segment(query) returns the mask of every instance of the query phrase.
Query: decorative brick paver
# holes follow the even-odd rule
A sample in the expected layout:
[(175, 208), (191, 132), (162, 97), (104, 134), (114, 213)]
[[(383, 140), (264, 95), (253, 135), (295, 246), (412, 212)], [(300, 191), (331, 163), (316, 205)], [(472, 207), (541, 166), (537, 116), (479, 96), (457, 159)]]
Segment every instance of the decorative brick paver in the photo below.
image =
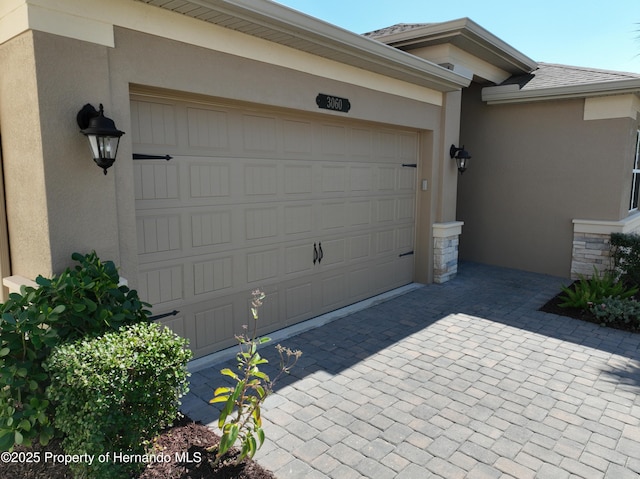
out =
[[(637, 478), (640, 474), (640, 336), (538, 311), (539, 307), (570, 280), (462, 262), (456, 278), (442, 285), (429, 285), (282, 341), (287, 346), (304, 350), (301, 361), (263, 406), (267, 441), (255, 459), (279, 478), (483, 478)], [(193, 373), (191, 393), (183, 400), (183, 412), (214, 427), (218, 411), (206, 402), (223, 380), (216, 371), (231, 364), (225, 362)], [(263, 354), (277, 365), (277, 357), (267, 345)]]

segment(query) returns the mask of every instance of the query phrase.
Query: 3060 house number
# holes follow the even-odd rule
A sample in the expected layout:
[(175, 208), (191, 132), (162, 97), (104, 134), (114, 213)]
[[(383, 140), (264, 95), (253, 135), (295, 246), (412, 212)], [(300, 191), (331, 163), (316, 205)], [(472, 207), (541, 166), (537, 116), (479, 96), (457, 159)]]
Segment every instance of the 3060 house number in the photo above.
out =
[(350, 109), (351, 105), (348, 99), (324, 94), (319, 94), (316, 98), (316, 103), (319, 108), (342, 112), (347, 113)]

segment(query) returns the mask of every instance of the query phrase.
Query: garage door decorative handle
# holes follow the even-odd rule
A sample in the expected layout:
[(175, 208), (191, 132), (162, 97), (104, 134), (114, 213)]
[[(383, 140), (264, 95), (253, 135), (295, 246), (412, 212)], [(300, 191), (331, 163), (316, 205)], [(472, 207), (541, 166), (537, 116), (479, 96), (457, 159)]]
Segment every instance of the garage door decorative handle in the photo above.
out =
[(316, 243), (314, 243), (313, 247), (314, 251), (313, 258), (313, 263), (315, 266), (315, 264), (318, 260), (318, 251), (316, 247)]
[(323, 256), (323, 252), (322, 247), (320, 241), (318, 244), (319, 249), (319, 253), (318, 262), (319, 264), (322, 260), (324, 255)]

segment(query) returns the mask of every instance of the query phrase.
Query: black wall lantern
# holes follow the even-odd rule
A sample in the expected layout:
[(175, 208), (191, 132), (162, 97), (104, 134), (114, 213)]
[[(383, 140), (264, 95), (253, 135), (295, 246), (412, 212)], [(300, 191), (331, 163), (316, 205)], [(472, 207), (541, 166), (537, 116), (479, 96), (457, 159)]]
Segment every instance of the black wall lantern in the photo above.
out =
[(450, 157), (456, 160), (457, 167), (460, 174), (463, 174), (467, 167), (468, 161), (472, 156), (464, 149), (464, 145), (459, 148), (452, 144), (450, 148)]
[(125, 133), (116, 128), (114, 121), (104, 116), (103, 105), (99, 104), (99, 112), (91, 104), (87, 104), (77, 113), (77, 122), (83, 134), (87, 137), (92, 152), (93, 158), (98, 166), (103, 169), (105, 176), (107, 173), (107, 169), (112, 166), (115, 161), (117, 153), (120, 137)]

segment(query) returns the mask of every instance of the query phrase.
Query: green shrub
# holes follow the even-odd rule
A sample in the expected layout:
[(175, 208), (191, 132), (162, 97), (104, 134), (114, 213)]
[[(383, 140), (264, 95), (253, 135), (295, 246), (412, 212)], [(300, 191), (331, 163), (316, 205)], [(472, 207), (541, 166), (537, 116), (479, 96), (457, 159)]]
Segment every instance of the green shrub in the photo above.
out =
[(89, 335), (98, 335), (125, 325), (148, 320), (147, 304), (140, 301), (137, 292), (119, 284), (119, 275), (112, 261), (101, 262), (94, 252), (86, 255), (75, 254), (71, 257), (80, 264), (50, 279), (39, 276), (36, 280), (39, 288), (21, 287), (21, 294), (13, 293), (5, 303), (0, 306), (0, 450), (10, 450), (16, 445), (22, 444), (28, 447), (36, 438), (45, 446), (54, 433), (51, 423), (51, 406), (45, 396), (45, 390), (49, 382), (48, 377), (41, 364), (56, 344)]
[(636, 234), (616, 233), (612, 233), (610, 241), (611, 243), (611, 254), (613, 261), (614, 270), (620, 275), (622, 281), (635, 285), (640, 285), (640, 235)]
[(85, 255), (74, 253), (71, 258), (80, 263), (73, 269), (68, 269), (58, 276), (51, 279), (39, 277), (35, 280), (40, 286), (41, 293), (50, 304), (66, 306), (55, 326), (61, 339), (68, 341), (89, 335), (98, 335), (117, 329), (122, 326), (148, 320), (149, 312), (145, 308), (151, 306), (140, 301), (137, 292), (124, 285), (119, 285), (120, 278), (115, 264), (111, 261), (101, 262), (95, 252)]
[(567, 307), (578, 308), (586, 310), (593, 304), (600, 303), (607, 297), (620, 298), (629, 298), (638, 292), (638, 288), (628, 288), (621, 282), (617, 281), (616, 276), (612, 271), (603, 272), (602, 277), (594, 265), (594, 273), (591, 278), (587, 278), (582, 275), (579, 276), (579, 280), (570, 287), (561, 287), (563, 293), (560, 298), (563, 301), (558, 305), (561, 307)]
[(145, 463), (139, 461), (132, 464), (112, 459), (117, 452), (126, 455), (145, 454), (148, 443), (177, 417), (181, 397), (188, 391), (188, 374), (186, 364), (192, 354), (187, 348), (187, 340), (179, 337), (163, 326), (155, 323), (139, 323), (96, 338), (83, 339), (56, 347), (43, 365), (52, 378), (47, 397), (56, 405), (54, 425), (66, 434), (63, 445), (66, 454), (90, 454), (97, 458), (103, 454), (110, 454), (110, 461), (95, 461), (90, 465), (87, 461), (73, 465), (74, 472), (85, 477), (106, 478), (127, 477)]
[(590, 310), (599, 321), (604, 325), (621, 321), (626, 324), (631, 325), (633, 329), (640, 329), (640, 302), (633, 299), (611, 298), (604, 298), (601, 302), (591, 305)]

